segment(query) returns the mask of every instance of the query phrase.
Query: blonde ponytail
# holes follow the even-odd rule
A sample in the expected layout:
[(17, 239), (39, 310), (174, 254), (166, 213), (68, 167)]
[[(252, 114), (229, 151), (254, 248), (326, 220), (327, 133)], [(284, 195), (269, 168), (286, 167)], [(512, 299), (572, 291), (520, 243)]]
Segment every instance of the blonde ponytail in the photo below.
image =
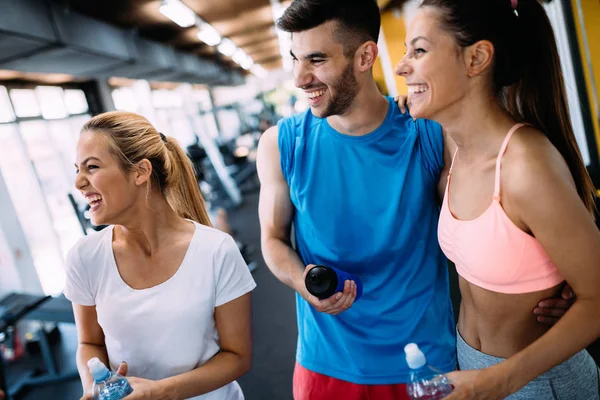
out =
[(168, 160), (166, 164), (171, 168), (167, 168), (165, 194), (167, 200), (171, 206), (181, 217), (190, 219), (207, 226), (212, 226), (206, 209), (206, 205), (199, 188), (191, 161), (183, 150), (173, 138), (166, 137), (165, 142)]
[(82, 132), (90, 131), (102, 135), (111, 151), (118, 159), (124, 171), (130, 171), (134, 169), (137, 163), (144, 159), (150, 160), (152, 167), (152, 180), (151, 185), (157, 185), (171, 206), (181, 217), (190, 219), (207, 226), (211, 226), (205, 203), (196, 180), (192, 164), (186, 154), (174, 138), (168, 138), (158, 132), (146, 118), (134, 113), (115, 111), (97, 115), (86, 123), (82, 128)]

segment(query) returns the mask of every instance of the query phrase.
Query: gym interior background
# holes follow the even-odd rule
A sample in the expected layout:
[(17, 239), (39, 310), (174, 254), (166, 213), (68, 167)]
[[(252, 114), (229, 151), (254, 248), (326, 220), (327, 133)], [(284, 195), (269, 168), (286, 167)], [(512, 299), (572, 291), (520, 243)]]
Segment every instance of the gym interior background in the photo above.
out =
[[(93, 226), (87, 217), (85, 200), (73, 189), (75, 145), (81, 125), (91, 116), (109, 110), (127, 110), (143, 114), (162, 132), (178, 139), (196, 166), (199, 184), (212, 210), (226, 209), (230, 228), (258, 284), (254, 294), (254, 366), (240, 381), (247, 399), (290, 399), (296, 335), (294, 294), (270, 274), (261, 257), (257, 211), (256, 146), (262, 132), (281, 118), (306, 109), (307, 102), (293, 86), (289, 56), (290, 36), (275, 29), (274, 23), (290, 1), (265, 0), (0, 0), (0, 385), (16, 399), (76, 399), (81, 393), (74, 361), (76, 337), (70, 304), (61, 295), (65, 280), (64, 255), (78, 238), (102, 227)], [(600, 3), (596, 0), (556, 0), (546, 5), (557, 35), (569, 97), (570, 110), (581, 151), (596, 185), (600, 189)], [(393, 68), (403, 54), (406, 23), (419, 1), (377, 0), (381, 10), (380, 56), (373, 72), (382, 93), (392, 95), (407, 93), (404, 81), (393, 75)], [(456, 309), (460, 301), (453, 267), (452, 294)], [(589, 349), (598, 361), (600, 357), (597, 343)]]

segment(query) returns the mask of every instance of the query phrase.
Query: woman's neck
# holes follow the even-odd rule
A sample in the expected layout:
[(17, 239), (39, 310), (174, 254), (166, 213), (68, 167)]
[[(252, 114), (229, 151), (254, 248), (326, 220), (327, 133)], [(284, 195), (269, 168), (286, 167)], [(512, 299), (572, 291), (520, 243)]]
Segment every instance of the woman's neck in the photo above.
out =
[(466, 96), (460, 101), (452, 105), (442, 112), (436, 119), (458, 147), (461, 161), (471, 164), (488, 160), (497, 156), (501, 144), (510, 128), (514, 125), (515, 120), (499, 103), (497, 99), (489, 96)]
[(126, 245), (139, 248), (149, 255), (155, 252), (162, 244), (167, 243), (174, 232), (185, 228), (189, 223), (175, 212), (161, 193), (152, 193), (147, 198), (141, 199), (131, 209), (126, 211), (125, 217), (117, 224), (117, 228), (115, 234), (115, 239), (124, 241)]

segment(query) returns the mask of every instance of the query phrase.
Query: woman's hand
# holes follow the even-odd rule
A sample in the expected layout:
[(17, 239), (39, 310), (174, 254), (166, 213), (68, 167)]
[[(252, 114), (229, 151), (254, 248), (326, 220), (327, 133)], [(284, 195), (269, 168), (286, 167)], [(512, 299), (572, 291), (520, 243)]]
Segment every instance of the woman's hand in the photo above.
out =
[[(401, 113), (404, 114), (408, 113), (410, 105), (408, 100), (408, 96), (401, 95), (394, 97), (394, 101), (396, 102)], [(416, 121), (416, 118), (412, 117), (413, 121)]]
[(163, 393), (163, 389), (160, 382), (156, 381), (133, 377), (128, 378), (129, 383), (133, 389), (133, 392), (129, 395), (124, 398), (130, 400), (162, 400), (166, 399)]
[[(128, 367), (126, 362), (122, 362), (118, 368), (116, 373), (122, 376), (126, 376), (127, 374)], [(93, 400), (92, 390), (91, 386), (89, 389), (85, 391), (85, 392), (80, 399), (81, 400)], [(2, 400), (2, 398), (0, 395), (0, 400)]]
[[(129, 383), (133, 389), (132, 393), (125, 398), (128, 400), (167, 400), (162, 385), (158, 381), (154, 381), (135, 377), (126, 377)], [(126, 376), (128, 371), (128, 367), (126, 362), (122, 362), (118, 368), (117, 373), (122, 376)]]
[(510, 394), (507, 389), (507, 383), (504, 374), (501, 374), (499, 369), (492, 367), (480, 370), (475, 370), (455, 371), (451, 372), (446, 375), (450, 382), (454, 387), (453, 393), (443, 399), (448, 400), (500, 400), (505, 398)]
[(397, 103), (398, 107), (402, 114), (404, 114), (409, 111), (408, 96), (399, 95), (394, 98), (394, 101)]

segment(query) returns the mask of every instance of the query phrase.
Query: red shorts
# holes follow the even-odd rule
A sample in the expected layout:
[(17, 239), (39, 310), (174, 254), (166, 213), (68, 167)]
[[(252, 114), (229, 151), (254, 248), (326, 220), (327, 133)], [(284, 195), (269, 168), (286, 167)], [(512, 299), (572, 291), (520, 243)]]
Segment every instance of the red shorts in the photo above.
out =
[(357, 384), (341, 380), (310, 371), (296, 362), (293, 379), (293, 392), (294, 400), (409, 400), (406, 390), (406, 384), (393, 384), (373, 385)]

